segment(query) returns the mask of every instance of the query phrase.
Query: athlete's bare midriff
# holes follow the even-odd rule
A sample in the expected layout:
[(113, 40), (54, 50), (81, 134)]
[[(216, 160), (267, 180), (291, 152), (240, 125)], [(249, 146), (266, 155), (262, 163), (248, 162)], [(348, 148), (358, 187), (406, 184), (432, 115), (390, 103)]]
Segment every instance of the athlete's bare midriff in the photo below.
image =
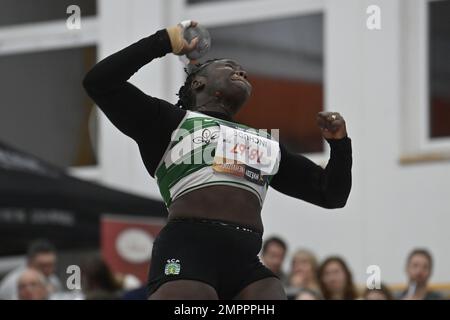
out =
[(182, 196), (173, 202), (169, 208), (169, 220), (176, 218), (194, 218), (217, 219), (251, 227), (256, 230), (262, 232), (263, 228), (261, 216), (261, 207), (258, 198), (249, 191), (229, 186), (210, 186), (198, 190), (192, 191)]

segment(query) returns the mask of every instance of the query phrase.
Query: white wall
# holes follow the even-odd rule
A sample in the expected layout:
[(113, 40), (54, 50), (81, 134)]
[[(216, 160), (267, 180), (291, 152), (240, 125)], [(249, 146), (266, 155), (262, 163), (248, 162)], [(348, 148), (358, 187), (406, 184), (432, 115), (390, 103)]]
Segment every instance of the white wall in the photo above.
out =
[[(403, 12), (402, 2), (390, 0), (327, 0), (326, 5), (326, 75), (326, 109), (340, 111), (347, 120), (348, 131), (353, 143), (353, 188), (347, 206), (343, 209), (328, 211), (282, 195), (272, 190), (268, 194), (263, 213), (267, 235), (277, 234), (283, 236), (289, 243), (292, 251), (299, 247), (312, 248), (320, 258), (330, 254), (342, 254), (350, 264), (358, 282), (365, 283), (367, 266), (373, 264), (381, 266), (383, 282), (404, 282), (404, 261), (408, 251), (417, 246), (429, 248), (435, 256), (436, 264), (433, 282), (450, 282), (449, 232), (450, 218), (449, 210), (450, 204), (450, 163), (446, 162), (410, 165), (406, 166), (399, 164), (405, 126), (402, 120), (407, 109), (402, 98), (404, 78), (400, 68), (402, 62), (401, 31)], [(174, 23), (174, 17), (182, 15), (181, 1), (145, 0), (100, 0), (100, 56), (103, 57), (161, 28)], [(101, 117), (101, 178), (109, 184), (158, 198), (159, 194), (155, 183), (146, 173), (135, 144), (112, 127), (105, 117)], [(175, 57), (169, 56), (148, 65), (132, 81), (149, 94), (175, 101), (174, 91), (181, 83), (181, 73), (171, 77), (179, 64)], [(378, 4), (382, 10), (382, 29), (378, 31), (366, 30), (366, 7), (372, 4)]]

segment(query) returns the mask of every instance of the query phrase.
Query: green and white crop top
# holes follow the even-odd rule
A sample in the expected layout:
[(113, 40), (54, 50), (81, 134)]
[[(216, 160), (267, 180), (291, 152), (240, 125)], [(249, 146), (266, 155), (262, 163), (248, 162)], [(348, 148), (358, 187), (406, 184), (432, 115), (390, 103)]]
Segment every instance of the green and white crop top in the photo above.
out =
[(198, 112), (187, 111), (186, 115), (172, 134), (172, 138), (165, 152), (156, 169), (155, 176), (162, 196), (168, 208), (175, 199), (194, 190), (213, 185), (226, 185), (244, 189), (256, 195), (262, 205), (271, 179), (278, 170), (280, 159), (280, 149), (278, 143), (266, 131), (253, 129), (247, 126), (212, 117)]

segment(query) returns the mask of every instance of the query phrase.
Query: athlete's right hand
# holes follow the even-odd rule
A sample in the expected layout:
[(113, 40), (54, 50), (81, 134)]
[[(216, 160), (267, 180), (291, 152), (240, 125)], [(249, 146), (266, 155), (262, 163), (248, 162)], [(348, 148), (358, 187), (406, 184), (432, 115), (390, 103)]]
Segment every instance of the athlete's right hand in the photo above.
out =
[(199, 39), (196, 37), (189, 43), (185, 40), (183, 35), (185, 29), (190, 27), (194, 27), (199, 23), (191, 20), (186, 20), (174, 26), (167, 28), (167, 32), (168, 32), (172, 48), (172, 52), (177, 55), (184, 55), (196, 49)]

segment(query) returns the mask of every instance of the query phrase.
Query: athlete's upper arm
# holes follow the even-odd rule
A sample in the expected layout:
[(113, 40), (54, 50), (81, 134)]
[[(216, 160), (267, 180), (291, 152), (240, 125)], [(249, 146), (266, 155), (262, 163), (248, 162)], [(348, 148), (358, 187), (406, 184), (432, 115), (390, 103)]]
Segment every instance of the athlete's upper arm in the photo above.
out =
[(163, 123), (169, 127), (173, 121), (176, 126), (183, 117), (186, 112), (164, 100), (149, 96), (144, 93), (129, 82), (126, 82), (102, 95), (97, 92), (90, 92), (89, 87), (85, 87), (87, 91), (107, 117), (120, 131), (137, 141), (141, 141), (143, 137), (157, 131)]
[(285, 194), (311, 203), (326, 208), (342, 208), (346, 204), (351, 188), (352, 180), (351, 173), (352, 161), (351, 140), (347, 137), (339, 140), (332, 140), (328, 141), (331, 147), (331, 155), (326, 167), (323, 168), (300, 154), (296, 154), (288, 151), (285, 147), (280, 144), (281, 154), (281, 160), (279, 170), (272, 180), (271, 185), (273, 188)]
[(324, 169), (302, 155), (289, 152), (284, 146), (280, 144), (281, 154), (280, 166), (278, 171), (271, 181), (270, 185), (276, 190), (289, 196), (304, 200), (313, 204), (322, 205), (324, 201), (321, 186), (321, 178)]

